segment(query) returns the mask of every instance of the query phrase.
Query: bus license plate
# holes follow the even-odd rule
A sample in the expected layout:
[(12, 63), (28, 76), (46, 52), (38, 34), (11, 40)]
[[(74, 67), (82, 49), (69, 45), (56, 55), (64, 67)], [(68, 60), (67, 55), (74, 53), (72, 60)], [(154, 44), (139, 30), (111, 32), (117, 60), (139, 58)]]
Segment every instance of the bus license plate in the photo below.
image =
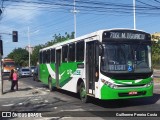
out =
[(132, 91), (127, 94), (131, 95), (137, 95), (137, 92), (136, 91)]

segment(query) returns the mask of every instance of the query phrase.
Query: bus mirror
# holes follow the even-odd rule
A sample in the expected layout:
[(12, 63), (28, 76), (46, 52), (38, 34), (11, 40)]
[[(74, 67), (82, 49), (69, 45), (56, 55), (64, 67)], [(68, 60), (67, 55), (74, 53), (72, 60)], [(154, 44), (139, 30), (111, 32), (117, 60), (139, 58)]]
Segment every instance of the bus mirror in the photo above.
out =
[(99, 43), (99, 56), (102, 56), (103, 54), (103, 45)]

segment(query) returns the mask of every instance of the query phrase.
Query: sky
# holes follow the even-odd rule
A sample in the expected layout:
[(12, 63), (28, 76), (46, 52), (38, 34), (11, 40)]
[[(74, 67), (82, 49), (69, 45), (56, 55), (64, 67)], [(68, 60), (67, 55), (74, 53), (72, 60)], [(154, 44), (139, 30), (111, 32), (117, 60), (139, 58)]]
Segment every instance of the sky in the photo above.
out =
[[(7, 34), (1, 34), (3, 42), (3, 46), (4, 56), (5, 57), (16, 48), (24, 48), (30, 44), (33, 47), (40, 44), (44, 44), (49, 41), (52, 40), (54, 35), (57, 34), (65, 35), (65, 32), (70, 33), (74, 31), (74, 19), (73, 8), (74, 0), (0, 0), (0, 7), (3, 12), (0, 18), (0, 33), (7, 33)], [(78, 37), (99, 30), (103, 29), (122, 28), (129, 28), (133, 29), (134, 25), (133, 12), (133, 0), (75, 0), (75, 7), (77, 11), (76, 16), (76, 36)], [(136, 29), (142, 30), (152, 34), (156, 32), (160, 32), (160, 0), (136, 0)], [(18, 31), (18, 42), (14, 43), (11, 35), (6, 35), (12, 33), (13, 30)]]

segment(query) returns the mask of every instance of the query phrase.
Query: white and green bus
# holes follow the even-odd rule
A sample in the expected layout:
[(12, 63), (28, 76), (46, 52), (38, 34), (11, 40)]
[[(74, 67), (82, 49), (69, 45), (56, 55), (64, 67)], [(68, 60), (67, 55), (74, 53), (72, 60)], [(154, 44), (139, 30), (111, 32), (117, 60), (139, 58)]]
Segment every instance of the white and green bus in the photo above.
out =
[(148, 97), (153, 95), (153, 80), (152, 76), (153, 72), (151, 64), (151, 36), (147, 33), (139, 30), (125, 29), (112, 29), (108, 30), (102, 30), (73, 39), (58, 43), (52, 46), (41, 49), (39, 53), (39, 78), (43, 83), (48, 85), (51, 91), (53, 87), (57, 88), (80, 94), (80, 98), (83, 102), (87, 102), (89, 96), (104, 100), (111, 99), (122, 99), (135, 98)]

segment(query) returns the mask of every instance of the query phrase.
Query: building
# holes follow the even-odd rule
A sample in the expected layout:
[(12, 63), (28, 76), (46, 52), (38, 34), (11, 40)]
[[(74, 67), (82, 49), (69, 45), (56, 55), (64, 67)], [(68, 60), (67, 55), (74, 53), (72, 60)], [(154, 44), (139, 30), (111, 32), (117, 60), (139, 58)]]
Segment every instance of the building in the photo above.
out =
[(160, 32), (156, 32), (150, 35), (152, 35), (152, 40), (156, 42), (160, 41)]

